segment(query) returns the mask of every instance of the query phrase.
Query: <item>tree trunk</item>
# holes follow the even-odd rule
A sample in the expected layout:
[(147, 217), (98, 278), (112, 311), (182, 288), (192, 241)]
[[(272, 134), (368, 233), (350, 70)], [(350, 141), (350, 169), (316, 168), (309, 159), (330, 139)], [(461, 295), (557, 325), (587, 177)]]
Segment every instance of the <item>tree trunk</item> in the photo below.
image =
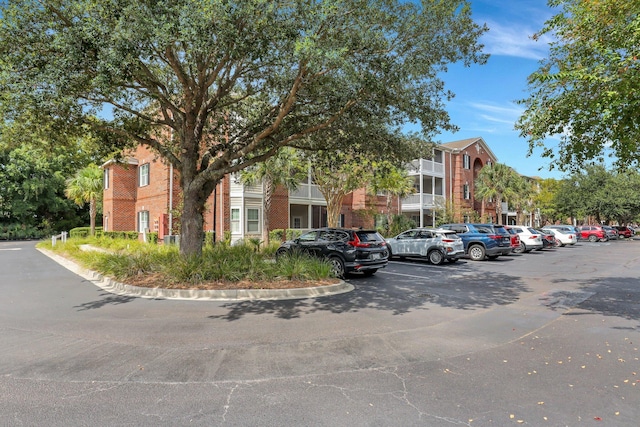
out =
[(184, 256), (201, 256), (202, 252), (202, 247), (204, 235), (203, 224), (203, 216), (206, 198), (199, 197), (199, 192), (192, 189), (187, 189), (183, 188), (183, 211), (181, 217), (180, 254)]
[(96, 206), (96, 202), (95, 198), (91, 197), (89, 204), (90, 222), (90, 235), (93, 236), (95, 235), (95, 230), (96, 210), (97, 212)]
[(497, 197), (496, 200), (496, 209), (497, 223), (500, 225), (502, 225), (502, 199), (499, 197)]
[(268, 245), (269, 241), (270, 215), (270, 213), (274, 191), (275, 189), (273, 183), (269, 178), (265, 178), (265, 188), (263, 202), (263, 217), (262, 238), (262, 242), (264, 246)]
[(338, 227), (341, 207), (344, 196), (343, 194), (333, 194), (329, 196), (331, 197), (324, 196), (327, 201), (327, 222), (329, 227)]

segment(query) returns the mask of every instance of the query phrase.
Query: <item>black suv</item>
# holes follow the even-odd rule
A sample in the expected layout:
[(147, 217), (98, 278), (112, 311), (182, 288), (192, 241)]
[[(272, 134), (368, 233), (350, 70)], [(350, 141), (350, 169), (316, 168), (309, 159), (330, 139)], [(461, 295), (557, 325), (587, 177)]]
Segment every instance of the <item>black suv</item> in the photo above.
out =
[(446, 224), (439, 227), (455, 231), (463, 241), (466, 253), (471, 260), (478, 261), (486, 259), (494, 259), (501, 255), (507, 255), (512, 252), (511, 241), (511, 236), (504, 226), (496, 224), (481, 224), (460, 223), (456, 224)]
[(341, 278), (351, 272), (362, 272), (366, 276), (372, 276), (378, 269), (386, 267), (388, 260), (388, 252), (384, 238), (375, 230), (331, 228), (323, 228), (310, 231), (293, 240), (282, 243), (276, 252), (276, 258), (297, 251), (328, 259), (332, 265), (335, 276)]

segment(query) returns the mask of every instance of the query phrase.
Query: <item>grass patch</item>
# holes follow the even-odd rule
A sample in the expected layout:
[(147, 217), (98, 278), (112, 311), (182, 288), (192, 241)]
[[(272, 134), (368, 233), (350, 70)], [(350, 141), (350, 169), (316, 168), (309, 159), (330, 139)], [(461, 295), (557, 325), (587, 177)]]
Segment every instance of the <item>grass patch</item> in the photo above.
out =
[[(222, 244), (204, 246), (202, 256), (184, 257), (180, 255), (177, 247), (172, 245), (162, 246), (130, 240), (92, 237), (70, 239), (65, 243), (58, 242), (53, 248), (50, 242), (41, 242), (38, 246), (74, 260), (85, 267), (117, 280), (136, 285), (176, 288), (230, 288), (235, 284), (245, 288), (271, 288), (311, 286), (300, 282), (328, 283), (333, 278), (330, 265), (326, 261), (299, 254), (281, 257), (275, 262), (273, 256), (274, 248), (270, 247), (262, 251), (257, 251), (255, 245), (245, 244), (230, 246)], [(82, 250), (81, 245), (88, 245), (107, 251)], [(282, 282), (297, 282), (288, 287)]]

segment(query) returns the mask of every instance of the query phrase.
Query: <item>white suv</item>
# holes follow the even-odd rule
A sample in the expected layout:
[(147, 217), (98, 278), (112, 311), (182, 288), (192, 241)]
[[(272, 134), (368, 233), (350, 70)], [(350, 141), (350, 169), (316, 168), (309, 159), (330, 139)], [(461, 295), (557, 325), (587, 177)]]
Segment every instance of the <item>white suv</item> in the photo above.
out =
[(514, 231), (519, 235), (520, 239), (520, 247), (514, 248), (513, 252), (518, 253), (529, 252), (533, 250), (543, 250), (543, 243), (541, 234), (531, 227), (519, 225), (510, 225), (508, 226), (504, 226)]

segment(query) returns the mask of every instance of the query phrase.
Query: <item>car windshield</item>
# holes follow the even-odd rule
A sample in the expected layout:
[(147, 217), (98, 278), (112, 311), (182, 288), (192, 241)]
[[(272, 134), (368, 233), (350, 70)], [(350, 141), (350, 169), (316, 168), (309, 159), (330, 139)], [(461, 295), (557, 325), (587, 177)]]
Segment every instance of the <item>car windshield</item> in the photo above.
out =
[(357, 231), (356, 234), (361, 242), (378, 242), (383, 240), (379, 233), (375, 231)]

